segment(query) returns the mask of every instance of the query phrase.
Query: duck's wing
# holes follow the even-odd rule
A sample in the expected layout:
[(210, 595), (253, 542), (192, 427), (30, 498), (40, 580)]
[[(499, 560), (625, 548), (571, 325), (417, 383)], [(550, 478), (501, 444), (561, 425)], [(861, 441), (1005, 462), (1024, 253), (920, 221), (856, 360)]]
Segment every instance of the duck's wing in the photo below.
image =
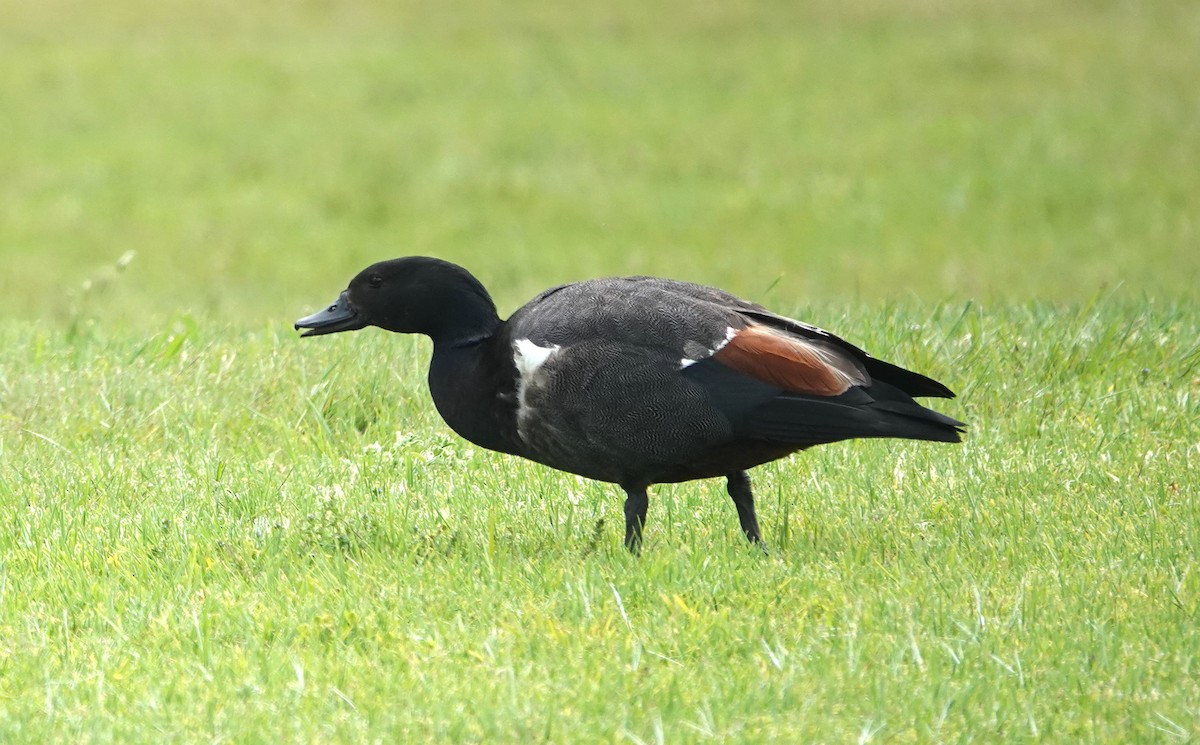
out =
[(930, 390), (950, 392), (934, 380), (872, 357), (823, 330), (769, 314), (763, 316), (741, 312), (747, 324), (731, 332), (708, 356), (687, 366), (682, 373), (704, 386), (741, 435), (808, 445), (858, 437), (894, 437), (959, 442), (962, 423), (919, 405), (901, 384), (931, 396)]
[(747, 325), (760, 326), (779, 332), (792, 339), (809, 342), (811, 351), (824, 357), (835, 366), (855, 365), (864, 370), (872, 380), (886, 383), (895, 387), (912, 397), (935, 397), (952, 398), (956, 395), (945, 385), (931, 378), (877, 358), (855, 345), (820, 327), (775, 313), (758, 304), (747, 301), (720, 289), (681, 281), (646, 277), (636, 279), (671, 293), (702, 303), (716, 305), (740, 316)]
[(682, 374), (702, 384), (742, 435), (792, 442), (813, 443), (856, 437), (896, 437), (959, 442), (963, 423), (917, 404), (914, 396), (953, 397), (953, 392), (939, 381), (879, 359), (825, 329), (780, 315), (718, 289), (667, 280), (646, 280), (701, 305), (718, 306), (727, 313), (724, 328), (710, 326), (710, 337), (724, 331), (724, 338), (710, 339), (710, 353), (685, 362)]
[(824, 347), (837, 349), (845, 356), (858, 362), (873, 381), (885, 383), (895, 387), (912, 397), (931, 397), (952, 398), (956, 395), (945, 385), (934, 379), (877, 358), (851, 343), (821, 328), (800, 321), (776, 314), (764, 308), (746, 308), (738, 311), (751, 322)]

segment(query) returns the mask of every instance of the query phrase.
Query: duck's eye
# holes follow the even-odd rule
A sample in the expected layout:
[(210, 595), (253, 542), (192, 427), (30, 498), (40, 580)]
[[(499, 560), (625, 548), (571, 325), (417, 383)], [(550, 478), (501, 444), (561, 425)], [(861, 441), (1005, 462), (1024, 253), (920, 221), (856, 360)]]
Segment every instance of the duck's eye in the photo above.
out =
[(381, 286), (383, 282), (382, 276), (378, 274), (374, 274), (369, 277), (368, 281), (370, 286), (374, 288), (377, 288)]

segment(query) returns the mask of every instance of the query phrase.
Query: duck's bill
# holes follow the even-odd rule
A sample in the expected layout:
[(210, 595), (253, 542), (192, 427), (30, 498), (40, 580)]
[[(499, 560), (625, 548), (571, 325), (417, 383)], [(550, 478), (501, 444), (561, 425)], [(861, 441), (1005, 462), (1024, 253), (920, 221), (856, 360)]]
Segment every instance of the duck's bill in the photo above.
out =
[(344, 291), (336, 301), (323, 310), (295, 321), (294, 327), (298, 330), (307, 329), (301, 336), (306, 337), (352, 330), (360, 329), (367, 325), (352, 308), (348, 301), (348, 293)]

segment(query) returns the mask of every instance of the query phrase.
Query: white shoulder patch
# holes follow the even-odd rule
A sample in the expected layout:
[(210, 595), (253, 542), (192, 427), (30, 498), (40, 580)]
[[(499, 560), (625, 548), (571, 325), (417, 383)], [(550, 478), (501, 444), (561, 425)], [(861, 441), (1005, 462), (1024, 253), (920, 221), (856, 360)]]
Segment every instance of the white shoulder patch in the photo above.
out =
[(526, 428), (533, 415), (533, 409), (531, 405), (531, 391), (536, 391), (547, 382), (537, 373), (548, 360), (562, 348), (558, 345), (540, 346), (528, 339), (517, 339), (514, 343), (514, 363), (518, 373), (517, 386), (517, 425), (518, 435), (523, 438), (527, 437)]
[(540, 367), (556, 352), (561, 348), (558, 344), (546, 347), (542, 347), (527, 339), (517, 339), (514, 345), (515, 349), (514, 362), (519, 374), (522, 379), (527, 379), (535, 374)]

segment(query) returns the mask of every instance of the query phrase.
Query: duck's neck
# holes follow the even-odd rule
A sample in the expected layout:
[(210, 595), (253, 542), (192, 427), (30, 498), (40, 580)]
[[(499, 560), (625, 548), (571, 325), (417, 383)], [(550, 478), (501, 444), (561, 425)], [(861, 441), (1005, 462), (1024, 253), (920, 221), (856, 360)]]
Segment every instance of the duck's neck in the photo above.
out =
[(425, 319), (423, 331), (433, 340), (435, 347), (455, 347), (471, 345), (494, 335), (501, 324), (494, 302), (487, 291), (472, 275), (465, 274), (460, 279), (461, 285), (455, 292), (446, 294), (447, 301), (430, 308), (429, 317)]
[(457, 335), (454, 342), (436, 338), (428, 378), (431, 395), (441, 416), (456, 433), (480, 447), (511, 454), (522, 454), (515, 423), (516, 397), (516, 373), (510, 346), (498, 318), (490, 333), (473, 339), (468, 335)]

